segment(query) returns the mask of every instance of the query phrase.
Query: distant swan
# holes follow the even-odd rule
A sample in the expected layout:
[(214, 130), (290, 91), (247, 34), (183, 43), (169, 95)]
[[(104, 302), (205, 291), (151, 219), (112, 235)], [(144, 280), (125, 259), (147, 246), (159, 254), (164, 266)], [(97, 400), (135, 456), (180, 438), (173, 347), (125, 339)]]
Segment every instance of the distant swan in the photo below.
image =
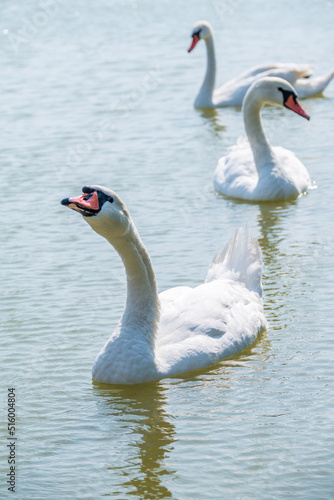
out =
[(260, 118), (260, 111), (265, 104), (283, 106), (308, 119), (308, 115), (299, 104), (295, 90), (289, 83), (280, 78), (268, 77), (256, 81), (250, 88), (245, 97), (243, 105), (243, 113), (246, 132), (249, 140), (239, 139), (236, 145), (231, 148), (229, 153), (220, 159), (214, 175), (214, 183), (216, 190), (228, 196), (249, 200), (260, 201), (287, 199), (295, 198), (300, 194), (306, 191), (311, 185), (311, 180), (307, 170), (294, 153), (284, 148), (271, 146), (263, 131)]
[(268, 76), (274, 76), (282, 78), (286, 80), (293, 85), (298, 93), (300, 98), (303, 98), (321, 94), (325, 88), (334, 76), (334, 72), (314, 78), (308, 79), (313, 72), (313, 67), (307, 64), (277, 63), (253, 67), (243, 73), (237, 77), (225, 83), (219, 88), (215, 90), (216, 63), (214, 45), (211, 25), (206, 21), (198, 21), (194, 26), (192, 33), (192, 42), (188, 50), (190, 53), (201, 39), (205, 40), (207, 52), (207, 67), (204, 81), (195, 101), (195, 107), (200, 109), (230, 106), (241, 106), (245, 95), (248, 89), (256, 79)]
[(124, 312), (115, 330), (97, 357), (92, 370), (93, 379), (97, 382), (111, 384), (133, 384), (151, 381), (211, 365), (242, 350), (253, 343), (259, 332), (267, 325), (263, 311), (261, 278), (262, 268), (261, 252), (256, 240), (249, 241), (246, 230), (239, 230), (221, 253), (213, 260), (204, 283), (194, 288), (183, 286), (170, 289), (158, 295), (154, 272), (150, 259), (125, 205), (114, 192), (104, 187), (95, 185), (82, 188), (84, 194), (78, 197), (64, 199), (61, 203), (79, 212), (93, 229), (109, 241), (123, 260), (127, 277), (127, 298)]

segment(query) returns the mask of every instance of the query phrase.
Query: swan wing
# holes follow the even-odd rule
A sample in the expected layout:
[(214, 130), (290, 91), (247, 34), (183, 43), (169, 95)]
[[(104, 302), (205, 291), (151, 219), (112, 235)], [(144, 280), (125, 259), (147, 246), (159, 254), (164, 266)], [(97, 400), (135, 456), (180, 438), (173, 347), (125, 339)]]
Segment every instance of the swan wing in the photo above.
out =
[(260, 179), (257, 171), (249, 143), (246, 139), (240, 138), (235, 146), (230, 149), (228, 154), (220, 159), (216, 168), (214, 175), (214, 186), (216, 190), (224, 195), (242, 199), (253, 200), (293, 199), (310, 188), (312, 184), (310, 176), (306, 168), (293, 152), (280, 146), (276, 146), (272, 148), (276, 158), (277, 168), (262, 170)]
[(220, 159), (214, 173), (214, 185), (216, 190), (225, 195), (247, 199), (251, 199), (251, 195), (256, 187), (258, 182), (258, 174), (249, 142), (246, 138), (240, 137), (235, 145), (229, 148), (228, 154)]
[(249, 240), (247, 229), (240, 228), (222, 251), (213, 260), (204, 283), (194, 288), (184, 287), (176, 287), (160, 294), (161, 315), (156, 343), (157, 362), (169, 375), (207, 366), (238, 352), (251, 344), (259, 333), (266, 325), (261, 297), (262, 291), (261, 281), (262, 267), (261, 251), (256, 240)]
[(271, 64), (254, 67), (244, 72), (237, 77), (230, 80), (213, 92), (213, 103), (216, 107), (227, 105), (241, 106), (245, 95), (250, 86), (258, 79), (269, 76), (283, 78), (293, 85), (297, 82), (298, 79), (308, 78), (313, 72), (313, 67), (307, 64), (288, 64), (283, 63), (279, 64)]
[(247, 290), (254, 291), (260, 296), (262, 296), (262, 254), (258, 242), (255, 238), (249, 238), (247, 226), (246, 228), (240, 228), (235, 232), (234, 236), (218, 255), (216, 255), (208, 271), (205, 283), (222, 279), (228, 278), (246, 285)]
[[(273, 150), (280, 166), (280, 168), (277, 173), (277, 177), (280, 176), (280, 178), (286, 180), (286, 184), (293, 187), (297, 193), (302, 193), (308, 190), (312, 186), (312, 182), (309, 174), (306, 168), (303, 164), (295, 154), (295, 153), (287, 149), (280, 146), (274, 146)], [(287, 186), (286, 191), (287, 192), (288, 188)], [(265, 182), (265, 179), (262, 180)]]
[(180, 373), (209, 365), (238, 352), (250, 345), (256, 338), (258, 334), (266, 325), (261, 298), (257, 293), (249, 291), (242, 283), (233, 280), (223, 279), (208, 282), (188, 290), (176, 288), (169, 290), (164, 301), (164, 293), (160, 294), (161, 306), (161, 317), (156, 346), (157, 358), (162, 360), (169, 374)]
[(279, 63), (271, 63), (264, 65), (258, 65), (251, 68), (245, 71), (239, 75), (239, 79), (246, 79), (250, 77), (260, 76), (264, 74), (269, 75), (270, 72), (281, 71), (289, 72), (294, 71), (298, 71), (301, 77), (310, 77), (313, 73), (313, 66), (308, 64)]

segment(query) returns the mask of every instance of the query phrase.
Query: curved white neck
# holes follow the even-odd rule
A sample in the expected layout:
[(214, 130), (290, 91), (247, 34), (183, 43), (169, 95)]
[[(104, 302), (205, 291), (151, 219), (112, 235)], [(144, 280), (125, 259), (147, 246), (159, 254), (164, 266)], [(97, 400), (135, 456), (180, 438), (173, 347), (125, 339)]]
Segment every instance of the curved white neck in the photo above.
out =
[(205, 42), (207, 51), (207, 62), (206, 73), (202, 85), (195, 103), (197, 107), (203, 107), (203, 108), (212, 106), (213, 92), (215, 87), (216, 67), (215, 50), (212, 36), (205, 38)]
[(125, 309), (120, 324), (120, 335), (125, 336), (135, 336), (137, 340), (141, 340), (148, 344), (150, 348), (154, 349), (155, 336), (159, 319), (160, 305), (154, 273), (150, 259), (136, 229), (133, 224), (128, 234), (120, 238), (106, 238), (114, 247), (121, 257), (126, 270), (127, 280), (127, 297)]
[(255, 163), (258, 171), (267, 166), (274, 165), (274, 153), (268, 140), (263, 130), (260, 117), (260, 112), (264, 104), (262, 99), (253, 97), (250, 99), (246, 97), (243, 104), (243, 113), (245, 128), (253, 154)]

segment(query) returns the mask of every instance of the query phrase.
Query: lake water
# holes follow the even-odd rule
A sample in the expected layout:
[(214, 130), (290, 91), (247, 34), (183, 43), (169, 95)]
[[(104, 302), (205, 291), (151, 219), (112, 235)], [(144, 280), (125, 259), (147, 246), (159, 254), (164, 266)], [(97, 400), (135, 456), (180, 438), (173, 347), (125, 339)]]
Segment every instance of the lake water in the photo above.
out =
[[(251, 66), (272, 61), (313, 63), (318, 75), (333, 70), (334, 2), (242, 0), (185, 2), (52, 0), (44, 7), (33, 1), (3, 0), (0, 25), (1, 45), (1, 120), (2, 254), (0, 265), (2, 275), (1, 422), (0, 498), (43, 499), (99, 499), (104, 497), (146, 499), (334, 499), (333, 326), (334, 253), (333, 249), (334, 95), (333, 81), (322, 98), (306, 100), (303, 105), (312, 117), (310, 123), (284, 109), (266, 108), (263, 113), (264, 127), (272, 143), (293, 150), (306, 166), (318, 188), (293, 202), (258, 204), (243, 203), (215, 194), (212, 175), (219, 159), (244, 131), (240, 109), (230, 108), (205, 113), (194, 110), (193, 103), (205, 69), (205, 46), (201, 42), (191, 54), (187, 54), (193, 22), (206, 18), (214, 26), (219, 84)], [(81, 218), (58, 204), (62, 198), (79, 194), (83, 184), (102, 184), (115, 190), (126, 203), (151, 256), (160, 291), (179, 284), (197, 285), (203, 280), (211, 260), (239, 227), (247, 224), (252, 235), (259, 239), (263, 252), (264, 303), (269, 327), (250, 349), (207, 370), (133, 387), (101, 387), (92, 383), (91, 365), (122, 314), (126, 290), (125, 275), (120, 259), (107, 242), (95, 234)], [(7, 388), (15, 388), (17, 409), (16, 430), (16, 494), (7, 491)]]

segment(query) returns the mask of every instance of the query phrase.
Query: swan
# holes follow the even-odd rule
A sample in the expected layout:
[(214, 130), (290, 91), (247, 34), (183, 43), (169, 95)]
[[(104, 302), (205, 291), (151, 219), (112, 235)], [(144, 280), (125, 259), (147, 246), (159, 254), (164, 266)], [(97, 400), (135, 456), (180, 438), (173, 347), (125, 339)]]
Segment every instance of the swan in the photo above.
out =
[(263, 131), (260, 118), (260, 111), (265, 104), (283, 106), (309, 120), (309, 116), (299, 104), (295, 90), (288, 82), (280, 78), (268, 77), (255, 81), (246, 94), (243, 105), (243, 112), (245, 127), (248, 139), (240, 138), (235, 146), (231, 147), (228, 154), (220, 159), (214, 174), (214, 183), (216, 190), (228, 196), (249, 200), (257, 201), (280, 200), (296, 198), (311, 186), (311, 181), (308, 171), (296, 156), (290, 151), (281, 147), (272, 147)]
[(241, 106), (245, 95), (248, 89), (254, 81), (262, 77), (271, 76), (275, 76), (280, 77), (288, 81), (295, 86), (300, 98), (303, 98), (321, 94), (325, 88), (334, 76), (334, 72), (314, 78), (309, 80), (308, 77), (312, 75), (313, 71), (313, 67), (307, 64), (277, 63), (253, 67), (243, 73), (237, 77), (223, 84), (219, 89), (215, 89), (216, 63), (214, 45), (211, 25), (206, 21), (198, 21), (194, 26), (192, 33), (192, 42), (188, 50), (190, 53), (202, 38), (205, 42), (207, 51), (207, 67), (205, 77), (203, 83), (195, 101), (195, 108), (202, 109), (229, 106)]
[(246, 230), (239, 229), (224, 250), (213, 260), (204, 283), (194, 288), (183, 286), (172, 288), (158, 295), (155, 277), (150, 259), (127, 209), (116, 193), (102, 186), (94, 185), (82, 187), (83, 194), (77, 197), (62, 199), (61, 204), (79, 212), (94, 231), (106, 238), (119, 254), (125, 266), (127, 278), (127, 298), (124, 312), (115, 330), (97, 357), (92, 369), (93, 380), (100, 383), (115, 384), (136, 384), (171, 376), (211, 365), (242, 350), (254, 342), (258, 334), (267, 325), (263, 310), (261, 277), (262, 267), (261, 251), (256, 239), (249, 240)]

